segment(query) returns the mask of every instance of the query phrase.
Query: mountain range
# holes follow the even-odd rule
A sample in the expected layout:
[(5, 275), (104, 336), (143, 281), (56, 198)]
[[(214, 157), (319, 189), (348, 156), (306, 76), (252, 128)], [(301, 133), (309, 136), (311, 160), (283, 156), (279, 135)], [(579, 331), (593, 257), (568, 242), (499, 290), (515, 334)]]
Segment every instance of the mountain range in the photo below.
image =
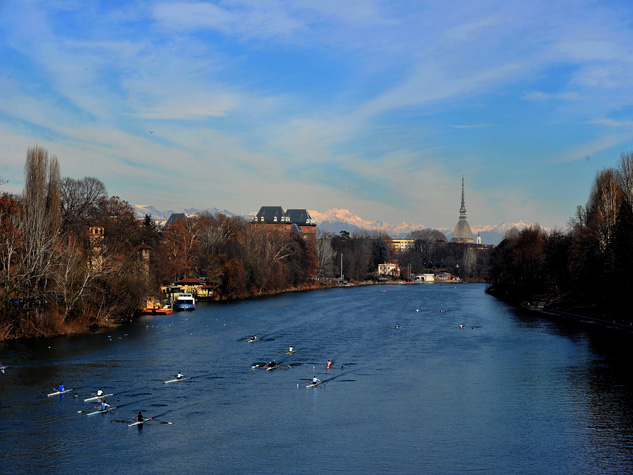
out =
[[(403, 222), (399, 224), (392, 224), (381, 221), (370, 221), (357, 216), (352, 210), (335, 208), (323, 213), (313, 210), (308, 210), (311, 216), (317, 224), (320, 231), (336, 234), (345, 231), (352, 233), (363, 230), (370, 231), (383, 231), (393, 238), (405, 238), (410, 232), (428, 228), (424, 225)], [(503, 238), (506, 232), (514, 228), (523, 229), (535, 224), (524, 221), (493, 225), (487, 225), (471, 226), (475, 240), (478, 233), (481, 237), (483, 244), (498, 244)], [(174, 210), (160, 210), (150, 205), (136, 205), (135, 209), (140, 220), (148, 214), (156, 221), (166, 221)], [(202, 210), (194, 208), (184, 209), (184, 213), (189, 215), (207, 212), (212, 214), (221, 213), (231, 216), (236, 216), (228, 210), (213, 208)], [(443, 233), (450, 240), (453, 232), (453, 228), (435, 228)], [(252, 212), (243, 217), (249, 219), (255, 216), (257, 212)]]

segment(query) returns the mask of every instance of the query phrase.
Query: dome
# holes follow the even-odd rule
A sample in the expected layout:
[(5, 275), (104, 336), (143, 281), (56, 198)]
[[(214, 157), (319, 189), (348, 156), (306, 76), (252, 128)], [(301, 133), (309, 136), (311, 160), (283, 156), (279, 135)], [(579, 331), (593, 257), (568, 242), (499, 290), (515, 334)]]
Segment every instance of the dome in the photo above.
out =
[(462, 219), (460, 218), (454, 230), (451, 242), (462, 243), (473, 243), (473, 234), (469, 225), (466, 219)]

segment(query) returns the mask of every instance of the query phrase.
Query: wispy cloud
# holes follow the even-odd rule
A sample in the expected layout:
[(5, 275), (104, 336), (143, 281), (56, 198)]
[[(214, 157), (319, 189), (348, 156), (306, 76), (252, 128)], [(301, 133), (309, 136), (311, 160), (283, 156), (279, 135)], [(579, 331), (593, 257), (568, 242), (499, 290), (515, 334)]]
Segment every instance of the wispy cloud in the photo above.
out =
[(483, 128), (494, 127), (494, 125), (492, 124), (469, 124), (467, 125), (451, 125), (450, 127), (457, 129), (472, 129)]
[(587, 122), (587, 123), (595, 125), (599, 125), (608, 127), (621, 128), (629, 128), (633, 129), (633, 120), (617, 120), (609, 118), (597, 118), (599, 119), (594, 119)]

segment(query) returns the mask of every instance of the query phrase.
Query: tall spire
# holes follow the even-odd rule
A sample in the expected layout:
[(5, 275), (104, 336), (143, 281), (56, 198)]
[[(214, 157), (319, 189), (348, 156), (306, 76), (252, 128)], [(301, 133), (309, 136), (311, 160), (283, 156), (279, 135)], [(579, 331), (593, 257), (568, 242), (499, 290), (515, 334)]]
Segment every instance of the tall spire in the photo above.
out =
[(464, 177), (462, 177), (462, 194), (460, 211), (460, 215), (459, 219), (467, 219), (466, 216), (465, 200), (464, 185)]
[(473, 242), (473, 236), (472, 231), (467, 221), (466, 213), (465, 200), (465, 191), (464, 178), (462, 175), (462, 196), (461, 201), (460, 214), (458, 222), (454, 230), (453, 235), (451, 242), (462, 243), (468, 244)]

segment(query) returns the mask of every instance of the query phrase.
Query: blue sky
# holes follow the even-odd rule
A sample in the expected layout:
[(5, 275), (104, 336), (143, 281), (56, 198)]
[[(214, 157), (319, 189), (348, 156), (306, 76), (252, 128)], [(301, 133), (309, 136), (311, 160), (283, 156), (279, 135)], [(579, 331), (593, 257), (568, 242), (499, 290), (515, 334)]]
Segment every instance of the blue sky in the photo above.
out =
[(0, 176), (9, 181), (2, 190), (21, 192), (26, 149), (38, 143), (59, 159), (63, 176), (100, 178), (111, 193), (135, 204), (151, 204), (159, 208), (220, 208), (244, 215), (266, 204), (326, 211), (333, 208), (349, 208), (364, 219), (452, 228), (458, 219), (462, 174), (466, 181), (467, 218), (473, 226), (525, 220), (551, 227), (564, 227), (579, 205), (584, 204), (597, 171), (616, 165), (621, 153), (633, 151), (633, 4), (628, 1), (327, 1), (302, 2), (277, 0), (196, 2), (140, 1), (0, 1)]

